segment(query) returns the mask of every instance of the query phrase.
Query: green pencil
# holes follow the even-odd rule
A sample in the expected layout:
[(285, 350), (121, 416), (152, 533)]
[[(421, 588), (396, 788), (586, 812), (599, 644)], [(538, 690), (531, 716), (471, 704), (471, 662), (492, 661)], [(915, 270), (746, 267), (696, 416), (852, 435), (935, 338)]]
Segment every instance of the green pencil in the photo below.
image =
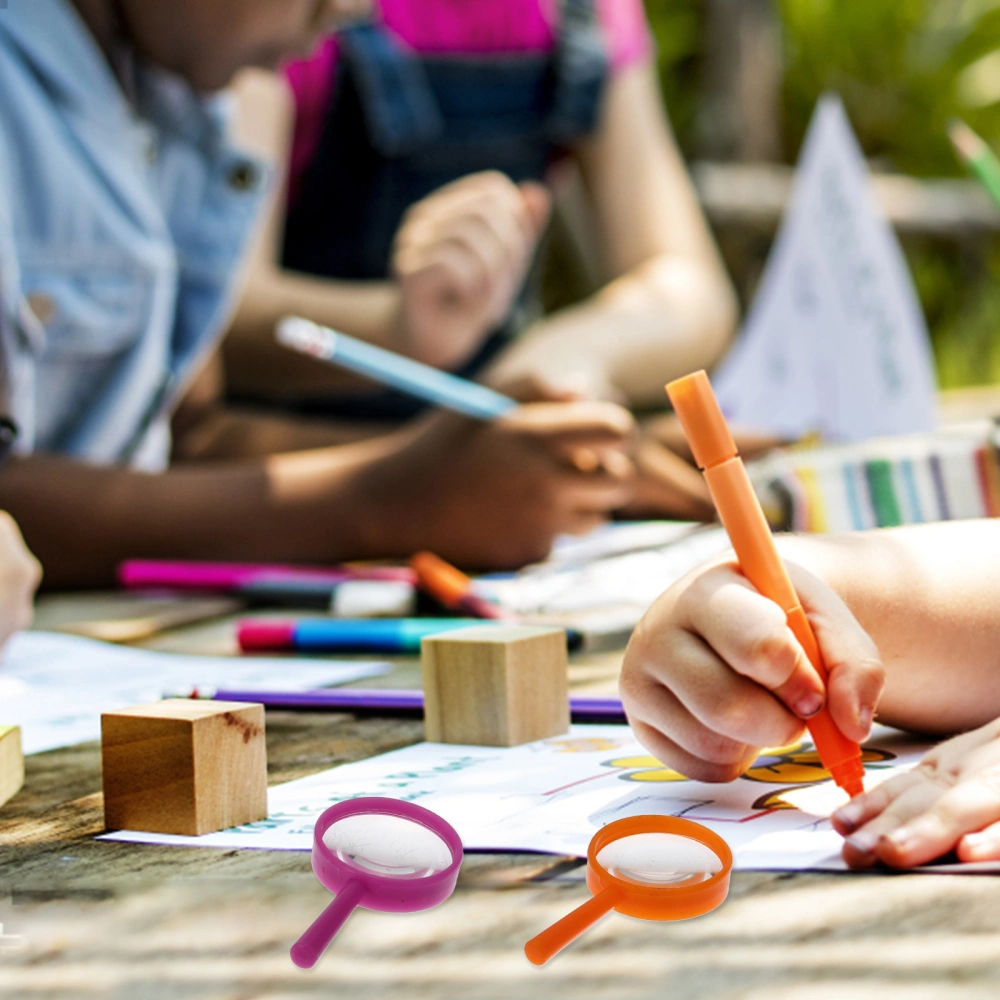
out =
[(980, 181), (996, 205), (1000, 210), (1000, 161), (988, 144), (961, 120), (953, 119), (948, 128), (949, 136), (959, 156), (969, 169)]

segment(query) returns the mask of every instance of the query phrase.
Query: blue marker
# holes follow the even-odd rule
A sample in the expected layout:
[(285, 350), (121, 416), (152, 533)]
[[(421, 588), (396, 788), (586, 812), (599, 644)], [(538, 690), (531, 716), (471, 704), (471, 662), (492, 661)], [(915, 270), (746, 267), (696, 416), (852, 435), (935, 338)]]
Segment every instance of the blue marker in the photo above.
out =
[(473, 418), (490, 421), (514, 409), (518, 405), (513, 399), (482, 386), (301, 318), (287, 317), (278, 324), (276, 335), (279, 343), (294, 350), (343, 367), (415, 397)]
[[(321, 618), (297, 620), (269, 620), (251, 619), (240, 622), (237, 632), (239, 647), (244, 652), (314, 652), (344, 653), (373, 652), (391, 654), (419, 653), (422, 639), (429, 636), (487, 624), (481, 619), (456, 618), (336, 619)], [(567, 629), (567, 650), (574, 651), (584, 647), (584, 635), (575, 629)]]
[(408, 653), (419, 652), (423, 637), (482, 624), (482, 620), (454, 618), (440, 619), (421, 618), (417, 619), (310, 619), (282, 622), (251, 620), (242, 622), (238, 629), (239, 646), (244, 652), (273, 651), (350, 652)]

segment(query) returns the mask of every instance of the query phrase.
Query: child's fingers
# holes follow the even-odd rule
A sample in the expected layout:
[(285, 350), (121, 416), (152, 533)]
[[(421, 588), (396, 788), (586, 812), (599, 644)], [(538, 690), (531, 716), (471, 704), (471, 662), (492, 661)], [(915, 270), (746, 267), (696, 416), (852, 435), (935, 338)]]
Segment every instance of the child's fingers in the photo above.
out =
[(569, 470), (559, 473), (555, 485), (561, 500), (561, 505), (566, 511), (578, 514), (602, 514), (624, 505), (631, 499), (633, 488), (630, 480), (610, 474), (603, 470), (587, 473)]
[(428, 252), (403, 252), (397, 259), (396, 271), (401, 278), (414, 280), (418, 277), (427, 282), (434, 282), (434, 288), (457, 303), (486, 293), (489, 281), (488, 272), (477, 259), (455, 244), (443, 244)]
[(877, 853), (880, 859), (896, 867), (912, 867), (932, 860), (951, 850), (966, 833), (980, 830), (1000, 818), (1000, 790), (994, 776), (980, 774), (964, 780), (941, 794), (941, 784), (928, 778), (925, 785), (933, 786), (922, 791), (922, 797), (931, 799), (926, 808), (918, 811), (912, 819), (890, 831), (882, 838), (877, 847)]
[(679, 498), (692, 513), (693, 519), (710, 520), (714, 518), (715, 510), (703, 476), (692, 466), (650, 437), (642, 440), (635, 455), (640, 470), (647, 481), (647, 495), (649, 499), (662, 498), (666, 509), (674, 509)]
[(868, 738), (877, 704), (885, 682), (884, 670), (877, 648), (841, 598), (823, 582), (800, 567), (788, 562), (789, 572), (820, 646), (827, 674), (826, 701), (835, 724), (848, 738), (860, 742)]
[(584, 473), (593, 473), (602, 471), (621, 481), (634, 482), (636, 475), (636, 470), (630, 458), (623, 452), (612, 446), (596, 447), (581, 447), (568, 444), (554, 443), (553, 449), (567, 464), (577, 471)]
[[(700, 638), (687, 634), (679, 640), (675, 664), (671, 671), (671, 687), (684, 707), (704, 730), (730, 740), (757, 747), (790, 744), (802, 735), (804, 723), (769, 692), (751, 680), (735, 672)], [(690, 752), (705, 754), (706, 748), (702, 741), (684, 738), (683, 733), (677, 733), (678, 739)]]
[(429, 245), (454, 234), (456, 230), (472, 222), (480, 235), (500, 250), (506, 265), (520, 265), (531, 251), (538, 237), (538, 230), (532, 210), (526, 203), (522, 192), (507, 178), (500, 174), (485, 174), (469, 178), (453, 189), (442, 189), (417, 205), (409, 220), (400, 233), (400, 243), (420, 243)]
[(834, 813), (834, 828), (847, 835), (844, 858), (855, 867), (869, 866), (880, 860), (896, 867), (912, 867), (934, 859), (952, 849), (966, 833), (982, 830), (1000, 818), (1000, 786), (990, 769), (955, 782), (956, 776), (952, 769), (940, 766), (937, 757), (932, 757), (912, 771), (892, 779)]
[(519, 187), (525, 210), (536, 234), (540, 234), (549, 220), (552, 208), (552, 198), (547, 188), (542, 184), (535, 182), (522, 182)]
[(521, 403), (553, 402), (560, 403), (582, 401), (588, 398), (586, 378), (581, 375), (569, 375), (557, 380), (549, 376), (536, 373), (524, 373), (516, 376), (492, 387)]
[(929, 861), (957, 846), (964, 861), (1000, 856), (1000, 829), (993, 829), (1000, 817), (1000, 723), (992, 723), (948, 740), (928, 753), (916, 769), (888, 781), (840, 808), (832, 817), (834, 828), (847, 837), (843, 856), (854, 866), (871, 866), (877, 859), (898, 867), (908, 867)]
[[(731, 781), (739, 777), (756, 758), (758, 750), (721, 737), (706, 730), (700, 738), (692, 739), (692, 729), (700, 724), (695, 723), (666, 688), (660, 687), (643, 700), (642, 708), (629, 709), (630, 724), (637, 739), (655, 758), (666, 766), (693, 780), (720, 783)], [(677, 738), (681, 733), (700, 748), (695, 752), (690, 752)], [(653, 719), (649, 722), (638, 713), (644, 709)]]
[(689, 588), (679, 604), (693, 631), (701, 635), (733, 670), (769, 690), (801, 719), (808, 719), (822, 708), (824, 701), (824, 686), (786, 623), (786, 615), (779, 606), (759, 594), (745, 579), (730, 568), (720, 566), (704, 575)]
[[(802, 734), (802, 722), (784, 708), (769, 692), (731, 670), (701, 638), (682, 630), (673, 633), (668, 649), (650, 645), (640, 633), (632, 648), (645, 647), (638, 683), (654, 685), (655, 705), (677, 705), (676, 710), (664, 711), (657, 717), (650, 716), (648, 705), (640, 698), (632, 699), (639, 717), (662, 725), (676, 743), (691, 755), (712, 763), (730, 763), (733, 745), (758, 747), (792, 742)], [(720, 760), (720, 739), (725, 750)], [(670, 702), (660, 692), (668, 692)]]
[(883, 846), (887, 836), (903, 827), (915, 817), (930, 809), (942, 790), (928, 781), (915, 770), (884, 784), (869, 794), (875, 795), (876, 813), (847, 836), (843, 851), (844, 859), (853, 867), (870, 867), (880, 860), (886, 860), (883, 856)]
[(979, 831), (967, 834), (961, 838), (958, 844), (957, 851), (960, 860), (964, 862), (975, 862), (1000, 860), (1000, 822), (996, 822)]
[(576, 536), (585, 536), (608, 522), (609, 512), (586, 512), (574, 511), (568, 515), (565, 522), (561, 527), (561, 533)]
[(832, 826), (843, 836), (847, 837), (885, 811), (892, 801), (921, 779), (914, 770), (893, 777), (870, 790), (852, 799), (833, 813), (831, 817)]
[(579, 401), (564, 403), (535, 403), (522, 406), (501, 418), (503, 424), (540, 439), (547, 439), (558, 444), (582, 445), (621, 442), (633, 433), (635, 425), (634, 420), (627, 410), (614, 404), (596, 401)]

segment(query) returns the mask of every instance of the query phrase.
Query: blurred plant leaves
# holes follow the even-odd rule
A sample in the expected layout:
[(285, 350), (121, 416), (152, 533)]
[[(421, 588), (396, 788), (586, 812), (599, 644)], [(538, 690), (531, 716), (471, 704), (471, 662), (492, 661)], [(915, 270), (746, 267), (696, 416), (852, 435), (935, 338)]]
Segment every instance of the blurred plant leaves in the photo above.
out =
[[(819, 96), (829, 89), (841, 94), (866, 155), (880, 168), (924, 177), (965, 176), (945, 134), (949, 119), (958, 115), (1000, 151), (1000, 0), (772, 0), (782, 25), (785, 71), (781, 116), (785, 163), (794, 163)], [(911, 238), (903, 242), (932, 332), (942, 386), (1000, 382), (1000, 240), (986, 237), (964, 242)], [(699, 157), (697, 122), (703, 86), (707, 0), (645, 0), (659, 49), (659, 66), (665, 97), (682, 146), (689, 156)]]
[[(988, 139), (1000, 142), (1000, 0), (773, 0), (783, 28), (786, 72), (782, 113), (787, 161), (795, 158), (819, 94), (835, 89), (843, 98), (866, 153), (891, 168), (920, 176), (956, 175), (961, 172), (945, 136), (947, 121), (957, 114)], [(705, 0), (647, 0), (646, 6), (659, 48), (659, 62), (665, 97), (683, 146), (696, 155), (695, 132), (705, 45)]]

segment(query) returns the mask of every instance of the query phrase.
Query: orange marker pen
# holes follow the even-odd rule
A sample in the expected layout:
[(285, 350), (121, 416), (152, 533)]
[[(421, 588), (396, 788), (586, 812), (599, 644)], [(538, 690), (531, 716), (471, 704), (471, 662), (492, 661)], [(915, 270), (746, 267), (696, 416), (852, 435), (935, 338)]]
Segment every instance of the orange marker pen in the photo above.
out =
[[(702, 469), (715, 505), (735, 551), (742, 572), (760, 593), (775, 602), (785, 611), (788, 624), (824, 684), (827, 676), (813, 631), (777, 550), (771, 531), (705, 372), (700, 371), (670, 383), (667, 392), (683, 428), (698, 466)], [(863, 792), (864, 771), (859, 745), (846, 738), (838, 728), (825, 705), (820, 713), (808, 720), (807, 724), (822, 762), (837, 784), (853, 797)]]

